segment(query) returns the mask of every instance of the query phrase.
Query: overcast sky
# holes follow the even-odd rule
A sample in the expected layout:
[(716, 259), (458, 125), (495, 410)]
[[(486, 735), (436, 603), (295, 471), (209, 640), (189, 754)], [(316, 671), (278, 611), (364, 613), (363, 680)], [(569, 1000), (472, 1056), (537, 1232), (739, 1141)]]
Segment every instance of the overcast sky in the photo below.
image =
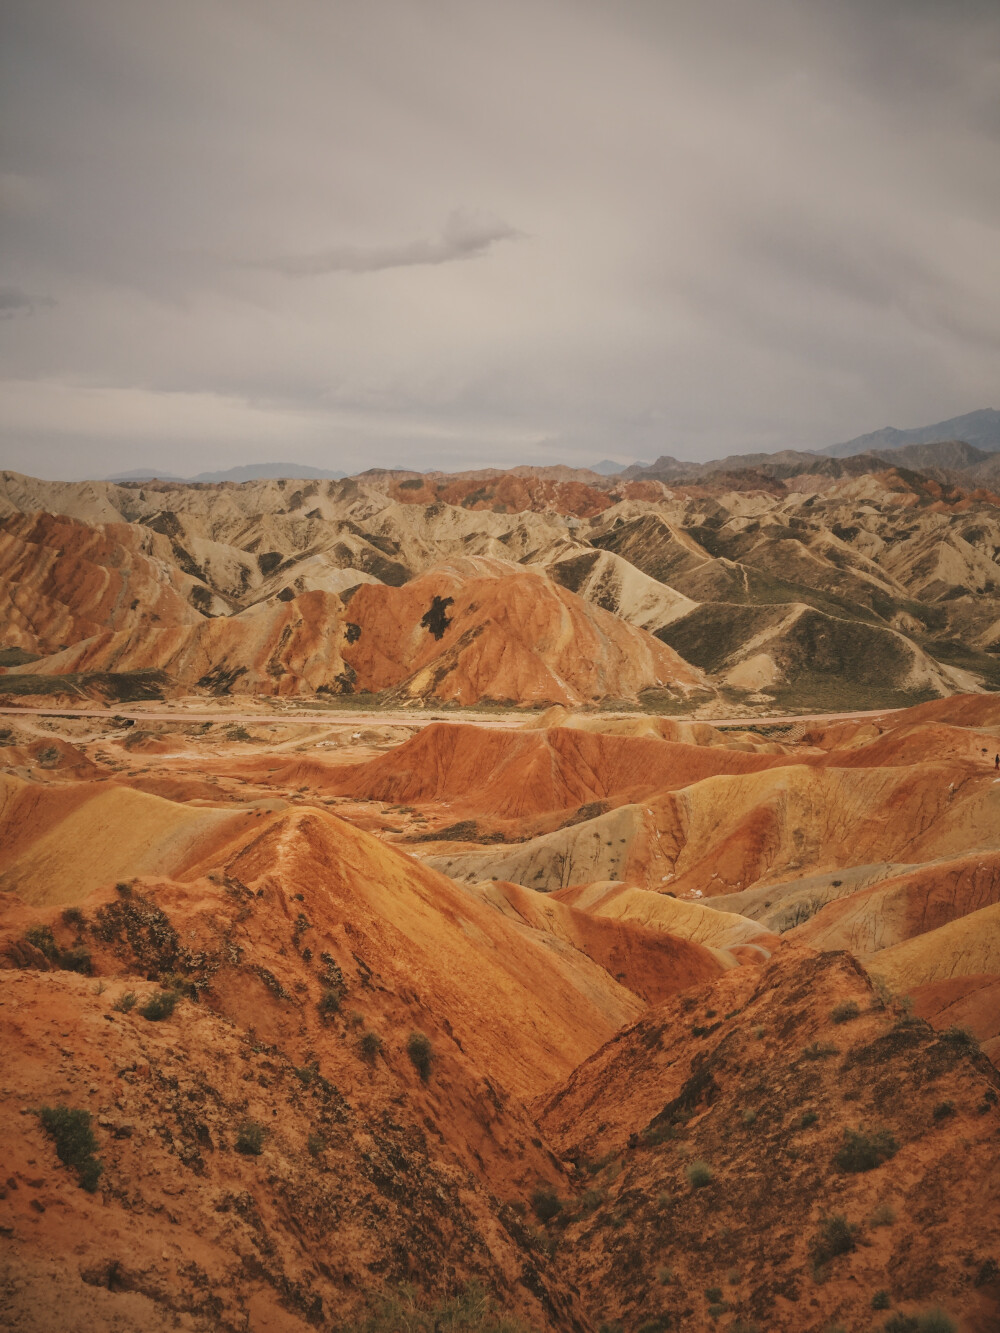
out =
[(741, 451), (823, 446), (884, 425), (919, 426), (1000, 401), (1000, 5), (993, 0), (367, 0), (3, 0), (0, 81), (2, 247), (0, 269), (0, 466), (67, 479), (149, 465), (179, 473), (278, 459), (351, 471), (378, 464), (451, 468), (674, 455), (697, 460)]

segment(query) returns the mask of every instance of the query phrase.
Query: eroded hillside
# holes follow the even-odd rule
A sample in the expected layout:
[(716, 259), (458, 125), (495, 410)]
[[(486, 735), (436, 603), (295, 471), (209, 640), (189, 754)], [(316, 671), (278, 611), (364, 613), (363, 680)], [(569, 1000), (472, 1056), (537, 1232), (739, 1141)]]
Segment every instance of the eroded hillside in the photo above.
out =
[[(0, 1102), (8, 1165), (0, 1203), (0, 1319), (18, 1329), (294, 1329), (354, 1327), (379, 1294), (407, 1291), (426, 1310), (476, 1282), (523, 1328), (553, 1330), (872, 1329), (940, 1307), (961, 1333), (987, 1333), (1000, 1317), (997, 1024), (1000, 964), (995, 700), (979, 694), (851, 721), (729, 728), (622, 713), (475, 718), (461, 725), (397, 715), (272, 714), (239, 696), (207, 716), (192, 706), (53, 718), (20, 711), (3, 718), (0, 866), (0, 1000), (6, 1060)], [(66, 1114), (87, 1116), (92, 1141), (60, 1162)]]

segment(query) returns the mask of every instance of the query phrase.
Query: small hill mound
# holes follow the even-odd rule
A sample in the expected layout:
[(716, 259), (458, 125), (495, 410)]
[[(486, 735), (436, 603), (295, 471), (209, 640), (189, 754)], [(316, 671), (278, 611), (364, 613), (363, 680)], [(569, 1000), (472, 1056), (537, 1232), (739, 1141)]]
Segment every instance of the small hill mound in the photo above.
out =
[(566, 902), (511, 883), (487, 882), (473, 887), (475, 892), (509, 919), (521, 921), (539, 934), (556, 951), (565, 944), (598, 962), (608, 973), (648, 1003), (657, 1003), (678, 992), (720, 975), (737, 961), (731, 954), (677, 934), (621, 918), (604, 917), (578, 910)]
[(453, 812), (520, 820), (546, 813), (578, 809), (599, 802), (632, 803), (659, 791), (671, 790), (719, 773), (753, 772), (787, 762), (784, 756), (757, 755), (740, 751), (560, 726), (545, 731), (493, 729), (450, 723), (431, 723), (397, 748), (368, 762), (333, 770), (324, 785), (336, 793), (389, 802), (446, 802)]

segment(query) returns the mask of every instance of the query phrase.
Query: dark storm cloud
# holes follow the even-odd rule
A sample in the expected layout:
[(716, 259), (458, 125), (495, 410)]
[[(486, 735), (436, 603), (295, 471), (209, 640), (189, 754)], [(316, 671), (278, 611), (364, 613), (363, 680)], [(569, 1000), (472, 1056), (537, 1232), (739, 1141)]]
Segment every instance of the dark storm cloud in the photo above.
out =
[(449, 217), (440, 236), (434, 239), (419, 239), (398, 245), (378, 246), (336, 246), (314, 253), (259, 261), (255, 266), (291, 276), (314, 276), (338, 272), (367, 273), (414, 266), (446, 264), (482, 256), (498, 241), (520, 238), (521, 233), (506, 224), (455, 212)]
[(0, 192), (8, 302), (0, 311), (0, 412), (7, 426), (0, 465), (77, 475), (146, 464), (193, 472), (269, 456), (328, 466), (433, 462), (453, 466), (672, 454), (694, 458), (833, 442), (889, 423), (910, 427), (996, 404), (1000, 321), (1000, 6), (993, 0), (563, 0), (349, 0), (333, 5), (262, 0), (50, 0), (6, 7), (0, 55), (0, 110), (6, 130)]

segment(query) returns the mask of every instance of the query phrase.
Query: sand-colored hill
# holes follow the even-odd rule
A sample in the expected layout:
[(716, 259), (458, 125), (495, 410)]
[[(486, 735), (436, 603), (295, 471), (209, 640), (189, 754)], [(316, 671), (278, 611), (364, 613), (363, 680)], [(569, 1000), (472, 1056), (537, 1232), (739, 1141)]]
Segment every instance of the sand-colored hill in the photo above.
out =
[(872, 956), (867, 962), (871, 972), (884, 980), (893, 991), (903, 994), (913, 987), (964, 976), (1000, 975), (1000, 904), (995, 903), (949, 921), (933, 930), (889, 947)]
[(0, 892), (15, 892), (20, 899), (35, 906), (77, 904), (97, 890), (137, 875), (179, 874), (206, 850), (256, 827), (260, 811), (215, 809), (171, 802), (107, 782), (85, 782), (43, 786), (0, 774)]
[(1000, 851), (981, 852), (952, 861), (936, 862), (893, 877), (825, 905), (807, 922), (791, 930), (789, 939), (821, 949), (846, 949), (862, 960), (915, 937), (921, 936), (1000, 901)]
[(623, 558), (609, 551), (587, 550), (580, 554), (570, 553), (548, 564), (547, 571), (556, 582), (606, 610), (639, 627), (654, 633), (694, 610), (697, 603), (667, 585), (650, 577)]
[(972, 775), (943, 763), (881, 769), (818, 768), (811, 764), (789, 765), (752, 773), (710, 777), (652, 799), (648, 805), (630, 805), (519, 844), (461, 852), (456, 845), (434, 855), (434, 864), (449, 874), (472, 881), (494, 877), (548, 890), (614, 878), (683, 895), (715, 897), (821, 872), (835, 879), (844, 865), (869, 866), (883, 861), (909, 864), (964, 855), (970, 846), (988, 850), (1000, 846), (1000, 788), (989, 774)]
[(633, 920), (597, 915), (515, 884), (490, 881), (471, 887), (481, 898), (509, 919), (525, 923), (555, 952), (568, 945), (598, 962), (607, 972), (648, 1003), (655, 1003), (699, 983), (720, 975), (738, 962), (735, 956), (721, 948), (694, 941), (682, 931), (675, 933)]
[(794, 687), (802, 698), (824, 681), (837, 681), (841, 689), (869, 699), (888, 693), (917, 696), (929, 692), (943, 695), (976, 688), (977, 680), (968, 673), (938, 663), (894, 628), (825, 614), (811, 606), (796, 602), (759, 606), (740, 606), (719, 602), (704, 605), (664, 627), (660, 636), (686, 658), (729, 685), (749, 691)]
[(597, 883), (556, 891), (545, 902), (564, 903), (592, 916), (637, 924), (697, 942), (711, 948), (730, 951), (750, 945), (757, 951), (760, 959), (765, 958), (778, 941), (775, 934), (749, 918), (719, 909), (715, 904), (679, 900), (668, 894), (655, 892), (618, 882)]

